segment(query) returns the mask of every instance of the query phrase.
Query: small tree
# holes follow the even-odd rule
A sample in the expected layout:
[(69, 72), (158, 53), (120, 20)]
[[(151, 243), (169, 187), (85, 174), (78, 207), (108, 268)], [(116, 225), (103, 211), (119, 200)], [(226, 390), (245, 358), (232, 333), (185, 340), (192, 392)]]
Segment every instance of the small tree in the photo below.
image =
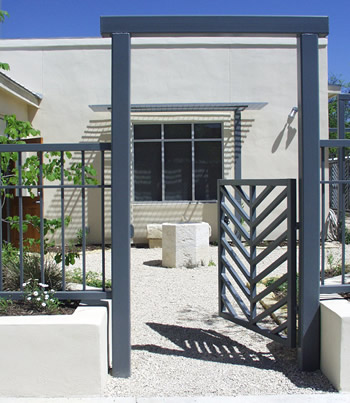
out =
[[(63, 161), (61, 161), (61, 152), (49, 152), (44, 154), (44, 160), (42, 164), (42, 174), (43, 178), (51, 182), (61, 179), (61, 167), (63, 162), (63, 167), (64, 177), (67, 182), (72, 182), (77, 185), (82, 184), (82, 163), (73, 163), (68, 167), (65, 166), (66, 160), (72, 159), (72, 155), (69, 151), (64, 153)], [(40, 131), (33, 128), (29, 122), (17, 120), (15, 115), (8, 115), (4, 117), (6, 124), (4, 135), (0, 136), (0, 144), (25, 144), (25, 139), (35, 137), (40, 135)], [(19, 170), (17, 165), (18, 157), (18, 152), (2, 152), (0, 160), (1, 174), (0, 184), (3, 186), (14, 186), (19, 185)], [(40, 162), (37, 156), (34, 155), (25, 159), (22, 164), (21, 173), (21, 185), (26, 186), (39, 186)], [(61, 218), (49, 219), (43, 218), (44, 234), (44, 254), (55, 244), (46, 237), (52, 235), (63, 226), (68, 226), (70, 222), (70, 216), (64, 218), (64, 223), (61, 222)], [(22, 223), (22, 229), (24, 233), (28, 231), (29, 225), (40, 231), (41, 218), (35, 215), (25, 214)], [(66, 266), (75, 263), (75, 258), (79, 256), (76, 250), (67, 247), (68, 251), (63, 258), (62, 251), (58, 251), (54, 256), (56, 263), (60, 263), (64, 257)], [(95, 168), (91, 164), (84, 167), (84, 178), (86, 184), (97, 184)], [(20, 224), (19, 216), (8, 216), (2, 221), (10, 225), (11, 229), (20, 230)], [(6, 189), (1, 189), (1, 208), (5, 206), (6, 201), (14, 198), (14, 194)], [(26, 243), (25, 247), (28, 249), (35, 244), (40, 244), (41, 240), (37, 240), (32, 238), (26, 238)], [(34, 198), (36, 196), (34, 188), (28, 187), (30, 197)]]

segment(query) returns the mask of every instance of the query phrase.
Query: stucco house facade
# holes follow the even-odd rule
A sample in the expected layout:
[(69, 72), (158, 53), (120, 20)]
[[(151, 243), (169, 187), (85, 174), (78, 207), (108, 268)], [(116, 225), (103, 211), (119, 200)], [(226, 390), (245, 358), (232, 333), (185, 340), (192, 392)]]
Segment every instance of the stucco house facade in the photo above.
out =
[[(132, 217), (135, 243), (147, 243), (147, 223), (206, 221), (212, 226), (212, 240), (217, 239), (216, 179), (221, 178), (296, 178), (298, 158), (297, 113), (293, 108), (297, 106), (297, 45), (295, 37), (231, 37), (179, 37), (133, 38), (131, 56), (132, 150)], [(11, 70), (0, 76), (0, 119), (6, 114), (15, 113), (19, 119), (28, 120), (42, 133), (43, 143), (110, 142), (111, 130), (109, 106), (111, 102), (111, 44), (108, 38), (62, 38), (58, 39), (0, 40), (0, 49), (3, 60), (10, 64)], [(321, 138), (328, 138), (327, 100), (328, 96), (327, 40), (323, 37), (319, 42), (319, 73)], [(100, 199), (92, 192), (88, 196), (87, 210), (88, 242), (99, 243), (101, 239), (98, 211)], [(45, 194), (45, 215), (54, 217), (57, 206), (57, 194), (48, 190)], [(65, 207), (66, 213), (74, 218), (76, 205), (73, 192)], [(79, 227), (74, 227), (74, 219), (68, 233), (72, 238)], [(88, 160), (99, 166), (92, 154)]]

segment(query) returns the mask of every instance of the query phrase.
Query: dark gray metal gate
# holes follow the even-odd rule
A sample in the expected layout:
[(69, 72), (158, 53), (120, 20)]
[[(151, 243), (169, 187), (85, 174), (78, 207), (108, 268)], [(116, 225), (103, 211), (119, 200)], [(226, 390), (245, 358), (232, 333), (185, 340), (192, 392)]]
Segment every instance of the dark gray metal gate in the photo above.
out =
[(219, 252), (219, 315), (225, 318), (293, 348), (296, 343), (296, 179), (286, 179), (284, 180), (222, 180), (218, 182)]

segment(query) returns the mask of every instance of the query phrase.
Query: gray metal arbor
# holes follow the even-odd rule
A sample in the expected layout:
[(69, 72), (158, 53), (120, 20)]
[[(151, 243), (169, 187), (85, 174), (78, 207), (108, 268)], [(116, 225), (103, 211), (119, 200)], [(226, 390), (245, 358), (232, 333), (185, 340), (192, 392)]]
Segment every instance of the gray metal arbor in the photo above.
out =
[(328, 17), (289, 17), (227, 16), (213, 17), (209, 16), (159, 17), (101, 17), (101, 34), (112, 38), (112, 205), (112, 228), (118, 228), (112, 234), (113, 298), (113, 315), (112, 328), (114, 343), (112, 372), (114, 376), (126, 377), (130, 375), (130, 42), (132, 36), (178, 34), (192, 35), (245, 34), (294, 35), (298, 40), (298, 64), (299, 158), (299, 225), (300, 233), (299, 274), (300, 282), (299, 295), (300, 299), (299, 312), (299, 363), (302, 370), (314, 370), (319, 368), (319, 229), (319, 183), (320, 179), (319, 164), (320, 159), (319, 136), (319, 85), (318, 62), (318, 38), (328, 36)]

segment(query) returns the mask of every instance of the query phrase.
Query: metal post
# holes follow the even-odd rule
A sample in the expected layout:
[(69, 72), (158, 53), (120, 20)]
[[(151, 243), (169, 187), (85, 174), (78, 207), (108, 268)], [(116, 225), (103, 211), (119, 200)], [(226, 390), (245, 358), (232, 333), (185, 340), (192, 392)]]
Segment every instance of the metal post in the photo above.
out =
[[(242, 144), (241, 121), (241, 110), (237, 109), (234, 114), (234, 180), (238, 180), (242, 179), (242, 164), (241, 153)], [(241, 206), (241, 197), (238, 191), (236, 189), (235, 194), (235, 198)], [(237, 209), (235, 215), (240, 222), (241, 217)], [(237, 234), (240, 240), (240, 234)]]
[[(342, 241), (342, 235), (340, 235), (344, 233), (342, 226), (345, 219), (345, 185), (342, 183), (338, 183), (338, 222), (340, 225), (339, 229), (340, 241)], [(345, 139), (345, 104), (341, 97), (342, 96), (337, 95), (337, 129), (338, 139)], [(343, 146), (337, 149), (338, 155), (338, 180), (344, 180), (345, 162), (345, 155)]]
[(299, 330), (298, 353), (299, 365), (302, 370), (309, 371), (318, 369), (320, 364), (320, 357), (319, 330), (320, 326), (319, 315), (320, 269), (320, 191), (319, 187), (320, 179), (319, 110), (319, 85), (318, 62), (318, 36), (314, 34), (301, 34), (298, 39), (298, 101), (299, 123), (298, 127), (299, 147), (299, 218), (300, 226), (299, 243), (300, 247), (299, 254)]
[(131, 348), (130, 339), (130, 34), (126, 33), (112, 34), (112, 192), (112, 272), (112, 375), (120, 377), (130, 377), (130, 369)]

